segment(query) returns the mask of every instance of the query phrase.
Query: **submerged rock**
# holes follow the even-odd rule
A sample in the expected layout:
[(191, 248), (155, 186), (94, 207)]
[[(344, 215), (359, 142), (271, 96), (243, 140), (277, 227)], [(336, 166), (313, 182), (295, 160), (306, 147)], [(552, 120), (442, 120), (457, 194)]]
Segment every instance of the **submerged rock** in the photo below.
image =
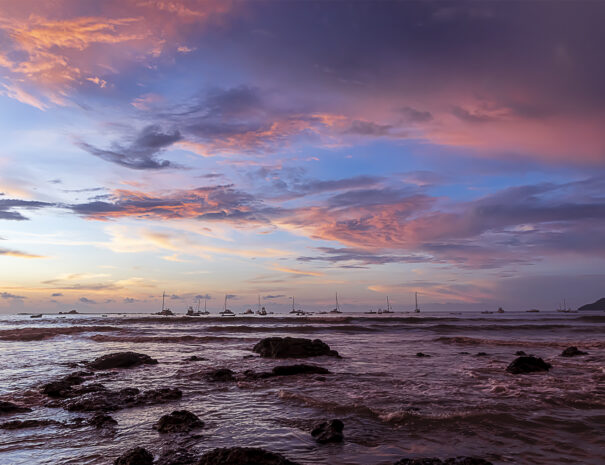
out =
[(89, 425), (93, 426), (98, 429), (112, 427), (117, 425), (117, 421), (112, 417), (106, 414), (98, 413), (93, 416), (89, 421)]
[(30, 408), (17, 405), (17, 404), (7, 401), (0, 401), (0, 415), (16, 413), (30, 412), (31, 410)]
[(227, 368), (220, 368), (218, 369), (214, 369), (206, 372), (204, 376), (206, 380), (213, 382), (226, 382), (235, 380), (235, 373), (231, 370)]
[(119, 352), (105, 355), (97, 358), (91, 362), (88, 363), (88, 367), (92, 369), (101, 370), (116, 368), (130, 368), (145, 364), (158, 364), (158, 361), (145, 354), (133, 352)]
[(394, 465), (493, 465), (492, 463), (486, 460), (480, 458), (470, 457), (458, 457), (454, 458), (450, 458), (443, 460), (436, 458), (423, 458), (407, 459), (403, 459), (395, 463)]
[(204, 422), (191, 412), (186, 410), (180, 410), (178, 411), (173, 411), (171, 414), (163, 415), (153, 427), (156, 430), (161, 433), (167, 433), (188, 432), (195, 428), (199, 428), (204, 426)]
[(567, 348), (561, 353), (561, 356), (565, 357), (569, 357), (582, 355), (586, 355), (589, 353), (579, 350), (576, 346), (572, 346)]
[(207, 361), (208, 359), (201, 357), (199, 357), (195, 355), (189, 357), (184, 359), (186, 361)]
[(416, 353), (416, 356), (419, 357), (430, 357), (430, 355), (422, 353), (423, 352), (420, 352)]
[(182, 392), (177, 388), (166, 388), (154, 389), (143, 392), (136, 388), (127, 388), (117, 391), (103, 391), (84, 395), (76, 399), (66, 401), (62, 406), (69, 411), (112, 411), (144, 405), (149, 405), (165, 403), (182, 397)]
[(548, 371), (552, 366), (552, 365), (546, 362), (542, 358), (531, 356), (520, 356), (510, 363), (506, 369), (507, 372), (514, 374), (522, 374), (534, 372)]
[(47, 419), (37, 420), (31, 419), (29, 420), (16, 420), (0, 423), (0, 429), (14, 430), (17, 429), (33, 428), (42, 427), (53, 425), (61, 425), (63, 424), (55, 420), (51, 420)]
[(332, 420), (324, 422), (315, 426), (311, 433), (311, 434), (318, 443), (325, 444), (325, 443), (342, 442), (344, 438), (343, 434), (344, 424), (341, 420), (337, 419)]
[(129, 450), (123, 454), (114, 461), (114, 465), (153, 465), (153, 456), (150, 452), (145, 449), (141, 447), (136, 447)]
[(334, 356), (339, 357), (338, 352), (330, 349), (329, 345), (318, 339), (312, 340), (304, 338), (278, 337), (270, 337), (262, 340), (253, 347), (253, 351), (266, 358), (300, 358), (320, 356)]
[(300, 465), (295, 462), (290, 461), (280, 454), (271, 452), (258, 448), (235, 447), (231, 448), (219, 448), (203, 454), (196, 465)]
[(306, 364), (298, 364), (294, 365), (275, 366), (271, 372), (264, 372), (258, 373), (251, 370), (246, 370), (244, 373), (245, 377), (251, 379), (263, 379), (275, 377), (299, 375), (304, 374), (331, 374), (331, 372), (325, 368), (319, 366)]
[(515, 353), (516, 356), (524, 356), (528, 355), (522, 350), (520, 350)]
[(196, 465), (199, 459), (199, 455), (195, 454), (190, 451), (186, 449), (179, 449), (175, 450), (168, 450), (162, 453), (156, 462), (154, 462), (154, 465)]
[(489, 355), (485, 352), (479, 352), (475, 355), (478, 356), (486, 356)]

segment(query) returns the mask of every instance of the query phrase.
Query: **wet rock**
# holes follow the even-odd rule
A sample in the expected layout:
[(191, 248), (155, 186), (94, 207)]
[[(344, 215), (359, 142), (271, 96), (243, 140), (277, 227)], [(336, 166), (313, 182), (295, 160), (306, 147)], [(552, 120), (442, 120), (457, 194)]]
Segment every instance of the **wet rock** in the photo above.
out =
[(206, 372), (204, 376), (206, 380), (213, 382), (226, 382), (235, 380), (235, 374), (232, 370), (225, 368), (220, 368), (218, 369), (214, 369)]
[(297, 364), (295, 365), (277, 366), (272, 369), (272, 376), (286, 376), (304, 374), (330, 374), (330, 371), (325, 368), (318, 366), (314, 365), (302, 364)]
[(479, 352), (475, 355), (478, 356), (487, 356), (488, 354), (484, 352)]
[(311, 433), (311, 434), (317, 442), (323, 444), (327, 443), (342, 442), (344, 438), (343, 433), (344, 425), (342, 421), (338, 419), (333, 420), (324, 422), (315, 426)]
[(232, 448), (218, 448), (204, 454), (197, 463), (197, 465), (300, 465), (287, 459), (280, 454), (267, 451), (263, 449), (257, 448), (234, 447)]
[(423, 458), (407, 459), (403, 459), (395, 463), (394, 465), (494, 465), (490, 462), (480, 458), (470, 457), (457, 457), (455, 458), (450, 458), (443, 460), (436, 458)]
[(153, 465), (153, 456), (150, 452), (145, 449), (141, 447), (136, 447), (129, 450), (123, 454), (114, 461), (114, 465)]
[(94, 375), (89, 372), (77, 372), (66, 376), (58, 380), (44, 384), (41, 388), (41, 392), (51, 398), (68, 398), (77, 396), (88, 392), (92, 392), (105, 389), (105, 387), (99, 384), (92, 384), (85, 387), (77, 387), (86, 381), (85, 378)]
[(330, 349), (329, 345), (318, 339), (312, 340), (304, 338), (278, 337), (270, 337), (262, 340), (253, 347), (253, 351), (266, 358), (300, 358), (320, 356), (334, 356), (339, 357), (338, 352)]
[(136, 388), (127, 388), (117, 391), (104, 391), (87, 394), (76, 399), (66, 401), (62, 406), (69, 411), (89, 411), (93, 412), (114, 411), (122, 409), (145, 405), (151, 405), (164, 403), (182, 398), (182, 392), (177, 388), (166, 388), (154, 389), (143, 392)]
[(117, 425), (117, 421), (109, 415), (100, 413), (96, 414), (89, 420), (88, 424), (98, 429), (112, 427)]
[(177, 450), (168, 450), (162, 453), (154, 465), (195, 465), (199, 459), (199, 455), (193, 453), (186, 449), (179, 449)]
[(522, 374), (534, 372), (548, 371), (552, 366), (552, 365), (546, 362), (542, 358), (531, 356), (520, 356), (510, 363), (506, 369), (507, 372), (514, 374)]
[(53, 425), (63, 425), (59, 421), (45, 419), (39, 420), (29, 419), (31, 420), (16, 420), (0, 423), (0, 429), (13, 430), (19, 429), (32, 428), (43, 427)]
[(105, 355), (97, 358), (87, 365), (90, 369), (101, 370), (116, 368), (130, 368), (146, 364), (158, 364), (158, 361), (145, 354), (133, 352), (119, 352)]
[(579, 350), (576, 346), (572, 346), (567, 348), (561, 353), (561, 356), (565, 357), (569, 357), (582, 355), (586, 355), (589, 353)]
[(171, 414), (163, 415), (153, 427), (156, 430), (161, 433), (167, 433), (188, 432), (195, 428), (199, 428), (204, 426), (204, 422), (199, 419), (196, 415), (189, 411), (185, 410), (180, 410), (178, 411), (173, 411)]
[(207, 361), (208, 359), (201, 357), (199, 357), (195, 355), (189, 357), (184, 359), (186, 361)]
[(419, 357), (430, 357), (430, 355), (425, 354), (421, 352), (416, 353), (416, 356)]
[(520, 350), (515, 353), (516, 356), (525, 356), (527, 355), (524, 351)]
[(31, 409), (27, 407), (20, 406), (14, 403), (7, 401), (0, 401), (0, 415), (27, 412), (31, 411)]
[(458, 353), (461, 355), (469, 355), (470, 353), (466, 351), (463, 351)]

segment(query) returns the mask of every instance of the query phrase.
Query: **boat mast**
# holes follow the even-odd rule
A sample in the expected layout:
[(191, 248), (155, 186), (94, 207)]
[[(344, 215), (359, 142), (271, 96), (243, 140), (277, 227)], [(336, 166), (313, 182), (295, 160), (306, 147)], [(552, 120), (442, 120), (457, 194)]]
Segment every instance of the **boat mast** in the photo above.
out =
[(165, 300), (165, 291), (163, 291), (162, 304), (162, 311), (164, 310)]
[(225, 295), (224, 307), (224, 311), (226, 311), (227, 307), (227, 295)]
[(415, 291), (415, 310), (417, 311), (419, 310), (418, 305), (417, 291), (416, 293)]
[(338, 298), (337, 291), (336, 294), (335, 300), (336, 306), (336, 310), (339, 310)]
[(292, 310), (294, 313), (295, 309), (295, 303), (294, 296), (292, 296)]
[(206, 311), (207, 298), (207, 294), (205, 297), (205, 302), (204, 311), (206, 314), (207, 309)]
[(259, 312), (261, 311), (261, 307), (260, 294), (258, 297), (258, 310)]
[(389, 298), (388, 296), (386, 297), (387, 303), (387, 311), (390, 312), (390, 305)]

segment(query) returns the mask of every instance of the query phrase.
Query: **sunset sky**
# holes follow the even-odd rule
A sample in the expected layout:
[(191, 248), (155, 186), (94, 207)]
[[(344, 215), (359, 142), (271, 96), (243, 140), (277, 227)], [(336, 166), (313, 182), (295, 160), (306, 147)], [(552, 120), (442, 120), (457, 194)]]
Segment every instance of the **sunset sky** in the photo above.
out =
[(564, 297), (573, 308), (605, 296), (605, 2), (447, 2), (111, 0), (96, 2), (76, 0), (0, 0), (0, 312), (43, 311), (158, 311), (164, 289), (172, 309), (182, 313), (198, 295), (209, 295), (209, 307), (220, 308), (225, 294), (232, 294), (231, 308), (238, 311), (255, 303), (259, 294), (270, 311), (287, 311), (293, 294), (304, 310), (328, 309), (337, 291), (345, 312), (383, 305), (388, 294), (396, 310), (411, 310), (416, 290), (425, 309), (555, 309)]

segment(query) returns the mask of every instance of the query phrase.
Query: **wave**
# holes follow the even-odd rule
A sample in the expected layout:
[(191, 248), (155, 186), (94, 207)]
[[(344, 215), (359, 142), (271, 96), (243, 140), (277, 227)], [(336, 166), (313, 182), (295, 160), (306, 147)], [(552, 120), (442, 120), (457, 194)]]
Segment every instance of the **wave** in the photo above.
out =
[(449, 344), (472, 345), (484, 345), (507, 346), (534, 347), (548, 347), (565, 348), (571, 346), (576, 346), (584, 348), (591, 348), (596, 349), (601, 348), (605, 348), (605, 341), (580, 341), (576, 342), (570, 341), (532, 341), (510, 340), (479, 338), (464, 336), (440, 336), (433, 341)]
[[(96, 342), (118, 342), (141, 343), (181, 343), (186, 344), (208, 342), (217, 342), (231, 340), (246, 340), (248, 338), (213, 336), (194, 336), (190, 335), (182, 336), (119, 336), (99, 334), (90, 337), (90, 339)], [(258, 340), (255, 338), (249, 338), (251, 340)]]
[(74, 326), (70, 327), (65, 327), (25, 328), (6, 330), (0, 330), (0, 340), (11, 341), (38, 341), (53, 338), (62, 335), (68, 335), (89, 332), (101, 332), (120, 331), (121, 328), (110, 326)]

